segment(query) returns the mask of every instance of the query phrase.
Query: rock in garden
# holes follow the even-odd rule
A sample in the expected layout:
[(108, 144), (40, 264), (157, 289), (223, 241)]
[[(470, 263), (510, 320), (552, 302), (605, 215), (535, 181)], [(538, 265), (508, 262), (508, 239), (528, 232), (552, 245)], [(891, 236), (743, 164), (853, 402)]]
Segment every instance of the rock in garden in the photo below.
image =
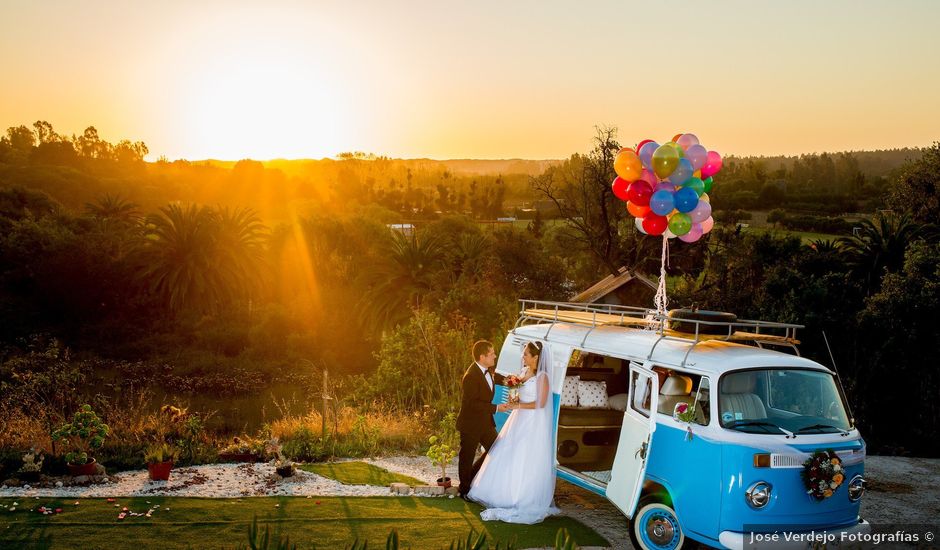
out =
[(390, 486), (390, 491), (392, 494), (403, 495), (408, 495), (410, 492), (410, 486), (404, 483), (391, 483)]
[(414, 489), (416, 495), (435, 496), (444, 494), (444, 487), (438, 486), (425, 485), (421, 486), (416, 486)]

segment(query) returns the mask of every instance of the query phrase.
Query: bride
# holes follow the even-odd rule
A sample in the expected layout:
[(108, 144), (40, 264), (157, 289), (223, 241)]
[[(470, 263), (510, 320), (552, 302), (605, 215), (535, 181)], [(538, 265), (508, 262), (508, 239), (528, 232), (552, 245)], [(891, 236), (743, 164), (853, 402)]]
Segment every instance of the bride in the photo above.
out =
[(519, 394), (519, 402), (511, 404), (513, 411), (503, 427), (472, 482), (468, 497), (487, 507), (481, 514), (482, 520), (501, 520), (506, 522), (532, 524), (542, 521), (545, 517), (560, 512), (553, 504), (555, 481), (552, 426), (553, 422), (552, 405), (548, 367), (550, 363), (547, 350), (543, 351), (541, 342), (536, 341), (525, 344), (523, 355), (524, 367), (519, 377), (522, 382)]

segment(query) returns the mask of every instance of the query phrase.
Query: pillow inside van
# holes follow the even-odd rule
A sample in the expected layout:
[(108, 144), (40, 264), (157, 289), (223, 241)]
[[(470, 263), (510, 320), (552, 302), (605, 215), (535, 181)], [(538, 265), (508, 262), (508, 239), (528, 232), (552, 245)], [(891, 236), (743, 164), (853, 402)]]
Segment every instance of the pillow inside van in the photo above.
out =
[(578, 407), (578, 390), (580, 378), (579, 376), (566, 376), (560, 399), (560, 406), (565, 407)]
[(587, 408), (608, 408), (608, 402), (607, 385), (605, 381), (580, 381), (578, 384), (578, 400), (580, 407)]
[(610, 409), (620, 411), (625, 411), (627, 406), (628, 398), (628, 393), (623, 393), (610, 396), (608, 400), (608, 405)]

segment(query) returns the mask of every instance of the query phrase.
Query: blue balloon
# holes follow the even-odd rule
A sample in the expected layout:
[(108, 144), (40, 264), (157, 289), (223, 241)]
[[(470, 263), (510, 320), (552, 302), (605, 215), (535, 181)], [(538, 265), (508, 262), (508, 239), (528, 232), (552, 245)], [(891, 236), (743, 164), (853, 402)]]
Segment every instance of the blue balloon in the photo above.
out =
[(675, 207), (675, 194), (667, 190), (659, 190), (654, 192), (650, 199), (650, 208), (656, 215), (664, 216), (670, 213)]
[(655, 151), (659, 146), (656, 142), (648, 142), (643, 145), (637, 153), (640, 159), (643, 166), (648, 170), (652, 170), (651, 164), (651, 160), (652, 156)]
[(675, 192), (675, 208), (682, 213), (686, 213), (695, 209), (699, 201), (699, 197), (695, 190), (689, 187), (684, 187)]
[(678, 165), (673, 173), (668, 178), (670, 182), (677, 186), (681, 186), (692, 177), (694, 171), (691, 162), (685, 158), (681, 158)]

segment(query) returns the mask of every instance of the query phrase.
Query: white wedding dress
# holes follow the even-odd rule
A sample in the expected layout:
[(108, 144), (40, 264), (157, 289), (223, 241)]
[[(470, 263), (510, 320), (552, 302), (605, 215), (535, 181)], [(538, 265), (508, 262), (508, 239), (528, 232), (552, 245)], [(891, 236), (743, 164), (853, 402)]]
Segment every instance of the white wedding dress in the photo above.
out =
[[(489, 451), (477, 475), (473, 479), (468, 497), (487, 507), (481, 514), (482, 520), (501, 520), (506, 522), (530, 524), (541, 522), (545, 517), (559, 513), (553, 502), (555, 479), (552, 428), (553, 419), (551, 393), (548, 388), (548, 377), (543, 371), (522, 384), (519, 399), (521, 403), (536, 402), (536, 409), (517, 409), (512, 412)], [(541, 403), (537, 402), (540, 394), (549, 396)]]

